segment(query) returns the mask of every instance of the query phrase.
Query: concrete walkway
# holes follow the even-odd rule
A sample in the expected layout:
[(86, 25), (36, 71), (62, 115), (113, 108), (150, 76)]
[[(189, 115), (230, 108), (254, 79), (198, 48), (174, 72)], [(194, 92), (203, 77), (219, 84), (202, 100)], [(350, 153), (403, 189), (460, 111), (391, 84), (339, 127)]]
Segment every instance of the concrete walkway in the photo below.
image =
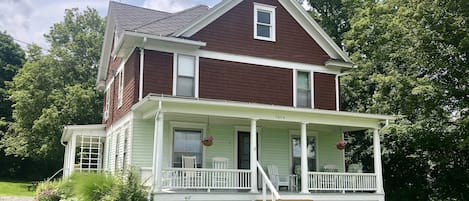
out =
[(33, 201), (34, 199), (33, 197), (29, 197), (15, 196), (0, 196), (0, 201)]

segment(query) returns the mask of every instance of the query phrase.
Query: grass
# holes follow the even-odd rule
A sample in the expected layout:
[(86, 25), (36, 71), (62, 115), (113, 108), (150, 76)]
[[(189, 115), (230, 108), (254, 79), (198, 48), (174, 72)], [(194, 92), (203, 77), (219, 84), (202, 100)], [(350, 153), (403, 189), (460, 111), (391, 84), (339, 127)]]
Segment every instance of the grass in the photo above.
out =
[(0, 181), (0, 196), (34, 196), (35, 192), (35, 190), (31, 191), (28, 191), (28, 185), (31, 185), (31, 182), (10, 181), (9, 181)]

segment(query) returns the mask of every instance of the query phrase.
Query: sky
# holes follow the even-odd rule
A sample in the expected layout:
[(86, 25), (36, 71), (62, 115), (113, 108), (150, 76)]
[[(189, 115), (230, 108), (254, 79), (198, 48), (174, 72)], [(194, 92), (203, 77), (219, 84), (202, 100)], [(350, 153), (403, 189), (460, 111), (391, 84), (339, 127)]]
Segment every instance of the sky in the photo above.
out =
[[(109, 0), (0, 0), (0, 33), (5, 31), (15, 39), (17, 43), (24, 47), (28, 44), (35, 43), (47, 50), (49, 46), (42, 35), (49, 32), (51, 26), (63, 20), (64, 10), (68, 8), (78, 8), (83, 11), (86, 7), (96, 8), (102, 17), (107, 15)], [(170, 12), (175, 12), (201, 4), (204, 5), (213, 6), (222, 0), (113, 0), (115, 1), (142, 7)]]

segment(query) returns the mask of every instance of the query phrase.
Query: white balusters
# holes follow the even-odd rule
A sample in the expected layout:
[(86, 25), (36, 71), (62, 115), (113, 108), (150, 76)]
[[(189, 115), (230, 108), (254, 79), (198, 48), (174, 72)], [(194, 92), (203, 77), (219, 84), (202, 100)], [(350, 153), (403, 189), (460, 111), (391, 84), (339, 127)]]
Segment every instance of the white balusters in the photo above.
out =
[(348, 173), (326, 172), (309, 172), (309, 180), (308, 184), (309, 186), (309, 190), (323, 190), (346, 191), (377, 191), (376, 182), (376, 174), (372, 173)]

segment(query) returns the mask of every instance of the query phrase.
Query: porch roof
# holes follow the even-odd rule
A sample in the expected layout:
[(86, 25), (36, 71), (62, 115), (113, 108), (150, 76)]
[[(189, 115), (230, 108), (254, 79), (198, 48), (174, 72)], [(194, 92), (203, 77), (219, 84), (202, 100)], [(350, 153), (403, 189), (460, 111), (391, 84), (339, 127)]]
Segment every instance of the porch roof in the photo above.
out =
[(72, 135), (93, 136), (105, 137), (105, 129), (106, 125), (104, 124), (92, 124), (88, 125), (70, 125), (64, 126), (64, 129), (61, 138), (61, 142), (68, 142), (71, 138)]
[[(132, 109), (136, 115), (141, 115), (141, 118), (149, 118), (154, 117), (159, 109), (163, 112), (186, 114), (194, 114), (212, 116), (267, 120), (272, 121), (305, 123), (329, 125), (346, 127), (350, 130), (374, 128), (379, 128), (395, 119), (393, 116), (339, 111), (317, 109), (301, 108), (296, 108), (289, 106), (282, 106), (253, 103), (195, 98), (170, 97), (154, 94), (150, 94), (141, 101), (133, 106)], [(158, 107), (161, 102), (161, 108)]]

